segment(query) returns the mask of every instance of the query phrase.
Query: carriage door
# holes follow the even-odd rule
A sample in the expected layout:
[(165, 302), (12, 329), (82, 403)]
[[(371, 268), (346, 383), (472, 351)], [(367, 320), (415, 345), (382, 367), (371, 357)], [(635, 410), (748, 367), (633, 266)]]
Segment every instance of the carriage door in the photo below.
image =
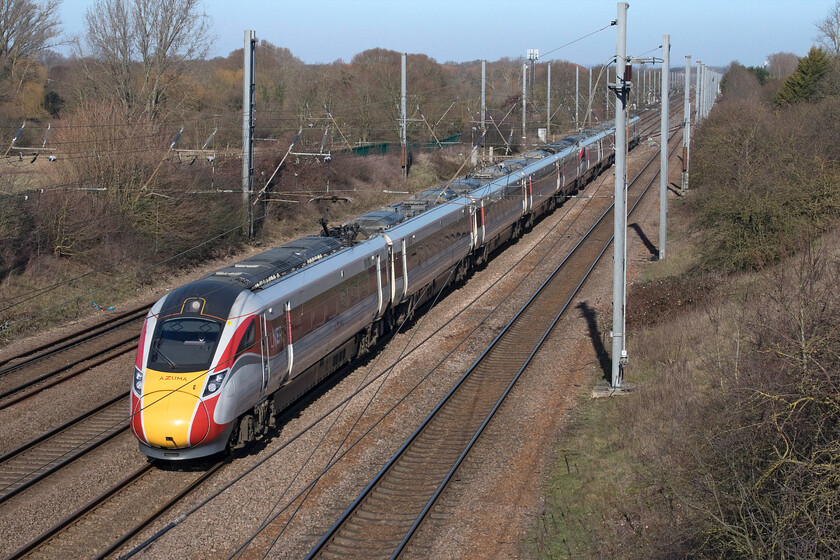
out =
[(285, 338), (282, 342), (286, 344), (287, 364), (283, 381), (286, 382), (291, 378), (294, 364), (294, 350), (292, 328), (291, 301), (286, 301), (284, 305), (285, 331)]
[(390, 286), (389, 301), (389, 306), (393, 306), (395, 303), (396, 289), (396, 279), (395, 270), (396, 270), (394, 249), (392, 240), (388, 236), (383, 233), (382, 236), (386, 239), (387, 245), (387, 252), (388, 259), (387, 263), (386, 278)]
[(528, 212), (533, 211), (533, 175), (527, 175), (528, 189)]
[(269, 311), (260, 315), (262, 337), (261, 335), (261, 339), (262, 381), (260, 395), (264, 394), (269, 383), (271, 371), (271, 354), (273, 329), (266, 316)]

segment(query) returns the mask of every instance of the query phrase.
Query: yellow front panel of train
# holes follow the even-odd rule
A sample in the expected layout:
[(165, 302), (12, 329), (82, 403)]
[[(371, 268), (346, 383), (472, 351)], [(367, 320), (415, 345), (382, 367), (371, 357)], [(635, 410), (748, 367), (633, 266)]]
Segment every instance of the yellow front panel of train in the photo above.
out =
[(159, 447), (172, 448), (181, 448), (198, 443), (189, 439), (192, 425), (206, 426), (209, 420), (206, 410), (198, 398), (207, 373), (198, 372), (179, 374), (173, 374), (147, 370), (142, 403), (142, 420), (144, 432), (149, 444)]

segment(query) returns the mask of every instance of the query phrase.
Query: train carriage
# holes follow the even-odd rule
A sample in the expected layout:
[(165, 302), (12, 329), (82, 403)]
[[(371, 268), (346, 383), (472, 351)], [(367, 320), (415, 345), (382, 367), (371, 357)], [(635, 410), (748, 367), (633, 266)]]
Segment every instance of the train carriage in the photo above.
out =
[(395, 284), (401, 296), (395, 303), (414, 297), (414, 304), (418, 305), (433, 295), (436, 287), (441, 286), (451, 274), (454, 268), (463, 261), (473, 247), (475, 235), (473, 216), (473, 206), (469, 198), (457, 198), (438, 206), (386, 231), (384, 235), (392, 245), (396, 260), (403, 265), (403, 275), (395, 275)]
[[(144, 454), (162, 459), (186, 459), (209, 455), (249, 441), (272, 424), (274, 415), (318, 382), (370, 348), (380, 336), (438, 293), (445, 283), (463, 278), (472, 266), (484, 262), (493, 250), (519, 235), (541, 215), (612, 163), (614, 156), (614, 129), (593, 129), (562, 139), (354, 219), (319, 236), (308, 236), (244, 260), (172, 291), (151, 308), (141, 332), (131, 392), (131, 427)], [(639, 118), (634, 116), (628, 124), (628, 146), (634, 146), (639, 136)]]

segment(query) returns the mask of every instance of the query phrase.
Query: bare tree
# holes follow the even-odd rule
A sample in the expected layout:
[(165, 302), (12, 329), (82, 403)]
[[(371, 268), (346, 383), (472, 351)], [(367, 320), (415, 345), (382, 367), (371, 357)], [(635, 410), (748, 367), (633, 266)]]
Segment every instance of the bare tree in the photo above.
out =
[[(94, 59), (94, 65), (104, 76), (103, 87), (108, 88), (122, 105), (126, 114), (134, 104), (135, 96), (132, 82), (131, 69), (134, 51), (131, 25), (129, 19), (129, 8), (123, 0), (98, 0), (86, 14), (87, 36), (86, 38), (91, 55)], [(96, 84), (101, 83), (95, 79), (90, 82)]]
[(160, 103), (169, 88), (184, 72), (187, 61), (204, 58), (210, 44), (210, 18), (200, 9), (200, 0), (97, 0), (86, 13), (86, 40), (90, 55), (104, 80), (103, 89), (119, 99), (127, 114), (139, 110), (151, 118), (157, 114)]
[(796, 70), (799, 62), (799, 57), (793, 53), (787, 52), (780, 52), (769, 55), (767, 59), (768, 63), (767, 69), (773, 78), (785, 78)]
[(761, 88), (758, 76), (737, 62), (733, 62), (727, 70), (721, 83), (721, 87), (725, 95), (738, 99), (749, 101), (755, 103), (760, 99), (760, 94)]
[(829, 54), (840, 55), (840, 0), (835, 0), (834, 4), (829, 10), (827, 15), (822, 19), (816, 22), (815, 25), (819, 33), (815, 39), (823, 46)]
[(23, 60), (31, 60), (40, 52), (53, 46), (52, 41), (61, 33), (56, 15), (61, 0), (0, 0), (0, 75), (14, 75), (16, 67)]

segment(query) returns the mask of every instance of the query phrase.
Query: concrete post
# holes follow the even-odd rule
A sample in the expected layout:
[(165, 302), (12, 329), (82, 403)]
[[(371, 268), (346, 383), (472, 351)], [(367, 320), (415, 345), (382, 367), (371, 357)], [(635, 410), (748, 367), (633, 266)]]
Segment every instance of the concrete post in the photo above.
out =
[(663, 60), (660, 85), (662, 114), (660, 132), (661, 136), (660, 149), (660, 215), (659, 248), (659, 259), (663, 260), (666, 256), (667, 222), (667, 199), (669, 174), (668, 155), (669, 109), (669, 94), (670, 48), (670, 35), (666, 34), (662, 36), (662, 56)]
[(401, 57), (401, 136), (402, 162), (404, 173), (404, 178), (408, 177), (409, 170), (407, 144), (407, 113), (406, 106), (407, 88), (406, 79), (407, 53), (403, 53)]
[(486, 126), (486, 60), (482, 60), (481, 83), (481, 127), (482, 135), (486, 136), (487, 127)]
[(624, 327), (625, 321), (625, 306), (626, 226), (625, 182), (626, 120), (627, 84), (625, 80), (626, 52), (626, 18), (628, 3), (620, 1), (617, 6), (616, 110), (616, 138), (614, 204), (614, 271), (613, 304), (612, 359), (611, 386), (616, 389), (621, 387), (627, 358)]
[(681, 189), (684, 193), (689, 187), (689, 163), (690, 131), (691, 122), (690, 111), (690, 84), (691, 62), (691, 55), (686, 55), (684, 83), (684, 97), (683, 136), (683, 159), (682, 174)]
[(551, 65), (549, 62), (547, 65), (547, 112), (546, 135), (546, 140), (550, 139), (551, 135), (550, 129), (551, 117)]
[(249, 239), (253, 239), (255, 235), (255, 229), (253, 211), (250, 199), (253, 185), (253, 139), (254, 119), (253, 115), (254, 107), (255, 84), (254, 77), (255, 70), (254, 57), (256, 39), (254, 30), (245, 30), (244, 36), (243, 83), (243, 137), (242, 176), (242, 203), (247, 223), (246, 230)]
[(701, 109), (700, 105), (702, 88), (702, 83), (703, 63), (698, 60), (697, 65), (696, 77), (695, 96), (695, 125), (699, 124)]
[(575, 65), (575, 128), (578, 129), (580, 128), (579, 109), (579, 66)]
[(526, 139), (526, 97), (527, 91), (526, 87), (527, 75), (527, 64), (523, 64), (522, 85), (522, 142), (524, 146)]

